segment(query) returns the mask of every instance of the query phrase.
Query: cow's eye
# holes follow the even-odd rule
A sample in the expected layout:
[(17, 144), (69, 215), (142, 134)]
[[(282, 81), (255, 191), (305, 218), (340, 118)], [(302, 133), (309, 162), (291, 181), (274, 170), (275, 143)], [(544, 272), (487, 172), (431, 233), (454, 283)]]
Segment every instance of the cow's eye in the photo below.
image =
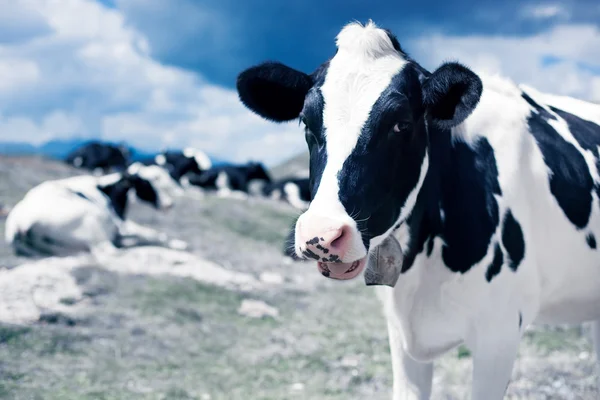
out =
[(397, 122), (393, 127), (393, 132), (396, 133), (400, 133), (405, 131), (408, 130), (408, 129), (410, 125), (408, 122)]

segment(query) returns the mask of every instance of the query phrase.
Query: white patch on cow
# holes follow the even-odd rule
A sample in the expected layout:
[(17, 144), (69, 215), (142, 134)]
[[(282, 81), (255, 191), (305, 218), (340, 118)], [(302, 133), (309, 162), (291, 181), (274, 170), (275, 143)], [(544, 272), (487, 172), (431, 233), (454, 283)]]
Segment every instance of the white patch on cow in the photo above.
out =
[(166, 158), (164, 154), (159, 154), (155, 156), (155, 161), (157, 165), (164, 166), (166, 163)]
[(288, 202), (294, 207), (301, 210), (305, 210), (309, 207), (309, 203), (301, 199), (299, 186), (294, 183), (290, 182), (285, 184), (283, 189), (285, 193)]
[(231, 188), (229, 184), (229, 178), (227, 173), (223, 171), (220, 171), (216, 179), (215, 184), (217, 190), (231, 190)]
[(254, 196), (259, 196), (263, 193), (263, 189), (267, 183), (263, 180), (257, 180), (255, 179), (248, 182), (248, 193)]
[(191, 147), (187, 147), (183, 149), (183, 156), (190, 158), (194, 158), (198, 165), (202, 170), (207, 170), (212, 167), (212, 163), (209, 157), (203, 152), (197, 149)]
[(78, 168), (82, 166), (83, 162), (83, 158), (80, 156), (76, 156), (73, 161), (73, 165)]
[[(387, 34), (370, 21), (365, 27), (355, 22), (345, 26), (337, 36), (338, 51), (330, 62), (325, 81), (320, 90), (324, 98), (323, 121), (326, 133), (327, 162), (321, 178), (321, 182), (308, 210), (305, 214), (311, 214), (328, 217), (349, 225), (356, 233), (357, 229), (356, 223), (347, 213), (339, 199), (338, 174), (346, 160), (355, 148), (363, 127), (369, 116), (370, 111), (381, 94), (389, 85), (393, 77), (403, 69), (407, 62), (399, 52), (395, 50), (393, 44)], [(352, 236), (352, 242), (343, 259), (345, 262), (359, 259), (367, 255), (360, 233)]]
[(212, 163), (210, 159), (205, 153), (198, 151), (194, 156), (195, 159), (201, 170), (208, 170), (212, 167)]

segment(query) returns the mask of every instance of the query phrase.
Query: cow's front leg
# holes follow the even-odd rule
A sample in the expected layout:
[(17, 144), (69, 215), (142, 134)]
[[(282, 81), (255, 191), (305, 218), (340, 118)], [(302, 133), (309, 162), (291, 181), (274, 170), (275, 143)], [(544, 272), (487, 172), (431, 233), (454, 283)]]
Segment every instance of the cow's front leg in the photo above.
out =
[(503, 399), (511, 378), (514, 363), (517, 357), (520, 335), (518, 329), (506, 329), (509, 324), (517, 328), (517, 319), (513, 321), (507, 321), (506, 324), (498, 329), (488, 329), (477, 333), (475, 338), (468, 344), (473, 354), (473, 367), (472, 400), (499, 400)]
[(388, 321), (388, 330), (393, 372), (393, 400), (429, 400), (431, 395), (431, 391), (433, 375), (433, 362), (423, 363), (416, 361), (406, 354), (402, 346), (401, 335), (397, 328)]

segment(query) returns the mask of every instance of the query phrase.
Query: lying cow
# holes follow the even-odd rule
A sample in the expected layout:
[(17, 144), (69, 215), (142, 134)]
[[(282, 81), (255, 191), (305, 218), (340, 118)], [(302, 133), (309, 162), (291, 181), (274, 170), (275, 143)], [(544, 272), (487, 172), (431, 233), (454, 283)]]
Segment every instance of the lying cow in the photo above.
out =
[(355, 22), (344, 27), (337, 36), (337, 53), (310, 75), (276, 62), (267, 62), (246, 70), (238, 76), (237, 87), (242, 103), (258, 114), (271, 121), (301, 120), (310, 152), (311, 205), (299, 218), (295, 227), (294, 247), (298, 256), (317, 260), (317, 269), (326, 277), (343, 280), (357, 277), (366, 269), (379, 267), (368, 262), (382, 243), (398, 238), (405, 257), (396, 265), (399, 277), (383, 280), (368, 278), (366, 283), (377, 286), (386, 312), (394, 374), (393, 399), (428, 399), (431, 393), (433, 360), (463, 342), (473, 353), (472, 400), (500, 400), (505, 395), (523, 331), (530, 323), (580, 323), (593, 320), (596, 351), (600, 358), (600, 253), (596, 239), (600, 232), (600, 106), (574, 99), (543, 94), (499, 77), (478, 75), (459, 63), (447, 62), (431, 73), (408, 56), (391, 33), (370, 22), (365, 26)]
[(208, 170), (212, 167), (212, 163), (209, 157), (203, 152), (193, 148), (189, 147), (182, 150), (169, 150), (161, 152), (154, 157), (140, 162), (145, 165), (158, 165), (166, 169), (174, 180), (181, 183), (181, 178), (189, 174), (195, 174), (199, 175)]
[(261, 191), (264, 196), (272, 198), (272, 199), (286, 201), (296, 208), (303, 210), (307, 209), (309, 205), (310, 199), (309, 178), (286, 178), (274, 182), (268, 183), (263, 186)]
[(167, 173), (157, 166), (143, 167), (135, 166), (122, 173), (116, 173), (100, 177), (90, 176), (80, 176), (45, 182), (31, 189), (25, 196), (10, 212), (6, 220), (5, 239), (13, 248), (17, 254), (31, 257), (48, 256), (64, 256), (82, 252), (115, 251), (117, 247), (128, 245), (156, 245), (185, 250), (187, 244), (179, 240), (169, 238), (164, 234), (125, 220), (128, 204), (128, 192), (133, 189), (139, 199), (150, 204), (156, 209), (166, 210), (172, 207), (173, 202), (166, 192), (158, 190)]
[(230, 197), (247, 198), (249, 193), (258, 193), (263, 185), (268, 184), (272, 182), (271, 178), (265, 167), (261, 163), (253, 162), (248, 162), (247, 164), (241, 165), (222, 165), (214, 167), (203, 173), (198, 175), (191, 175), (187, 180), (187, 184), (198, 187), (206, 191), (217, 192), (218, 195), (225, 197)]
[(98, 141), (90, 141), (69, 153), (65, 158), (66, 163), (75, 167), (95, 172), (96, 174), (107, 173), (113, 170), (123, 170), (127, 167), (129, 155), (128, 149), (123, 146), (117, 146), (107, 143), (102, 143)]

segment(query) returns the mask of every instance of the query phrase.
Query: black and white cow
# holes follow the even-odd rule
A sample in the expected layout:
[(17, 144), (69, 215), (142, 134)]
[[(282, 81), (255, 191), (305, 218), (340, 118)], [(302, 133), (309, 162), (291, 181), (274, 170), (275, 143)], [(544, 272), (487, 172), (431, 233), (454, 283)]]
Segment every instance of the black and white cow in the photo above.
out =
[(430, 73), (402, 50), (397, 39), (388, 31), (369, 24), (350, 23), (337, 35), (335, 55), (310, 75), (276, 62), (267, 62), (245, 70), (238, 76), (237, 87), (242, 103), (266, 119), (277, 122), (301, 119), (310, 153), (310, 186), (313, 201), (295, 224), (294, 245), (297, 255), (317, 260), (317, 268), (326, 278), (353, 279), (366, 270), (380, 267), (369, 261), (382, 243), (398, 238), (403, 254), (397, 281), (366, 281), (378, 287), (387, 318), (394, 374), (393, 399), (430, 398), (434, 359), (463, 342), (473, 353), (472, 400), (497, 400), (504, 397), (524, 328), (532, 323), (578, 323), (594, 320), (594, 337), (599, 358), (600, 320), (600, 250), (596, 241), (600, 231), (600, 106), (583, 101), (540, 93), (496, 76), (479, 75), (459, 63), (449, 61)]
[(270, 175), (262, 163), (256, 162), (249, 162), (242, 165), (224, 165), (216, 166), (200, 174), (192, 175), (187, 178), (187, 183), (207, 191), (213, 191), (224, 197), (232, 197), (247, 198), (249, 193), (260, 193), (262, 186), (272, 182)]
[(180, 183), (183, 181), (180, 179), (188, 174), (201, 174), (212, 167), (212, 163), (207, 154), (197, 149), (189, 147), (182, 150), (169, 150), (161, 152), (152, 158), (139, 161), (145, 165), (158, 165), (166, 169), (174, 180)]
[(285, 178), (264, 185), (261, 191), (262, 195), (272, 198), (272, 199), (286, 201), (295, 207), (301, 210), (304, 210), (308, 208), (310, 201), (310, 197), (309, 178)]
[(165, 180), (170, 179), (166, 171), (157, 166), (142, 167), (134, 165), (125, 171), (99, 177), (86, 175), (44, 182), (30, 190), (21, 201), (14, 206), (7, 217), (5, 231), (5, 241), (13, 247), (17, 254), (33, 257), (44, 256), (63, 256), (83, 252), (105, 252), (116, 251), (116, 248), (133, 245), (156, 245), (185, 250), (187, 244), (181, 240), (170, 239), (164, 234), (125, 219), (130, 189), (134, 191), (139, 199), (160, 210), (170, 209), (173, 204), (171, 197), (162, 189)]
[(123, 170), (127, 168), (129, 156), (129, 150), (124, 146), (116, 146), (112, 144), (95, 141), (91, 141), (82, 145), (68, 154), (65, 158), (66, 163), (75, 167), (99, 173), (107, 173), (113, 170)]

